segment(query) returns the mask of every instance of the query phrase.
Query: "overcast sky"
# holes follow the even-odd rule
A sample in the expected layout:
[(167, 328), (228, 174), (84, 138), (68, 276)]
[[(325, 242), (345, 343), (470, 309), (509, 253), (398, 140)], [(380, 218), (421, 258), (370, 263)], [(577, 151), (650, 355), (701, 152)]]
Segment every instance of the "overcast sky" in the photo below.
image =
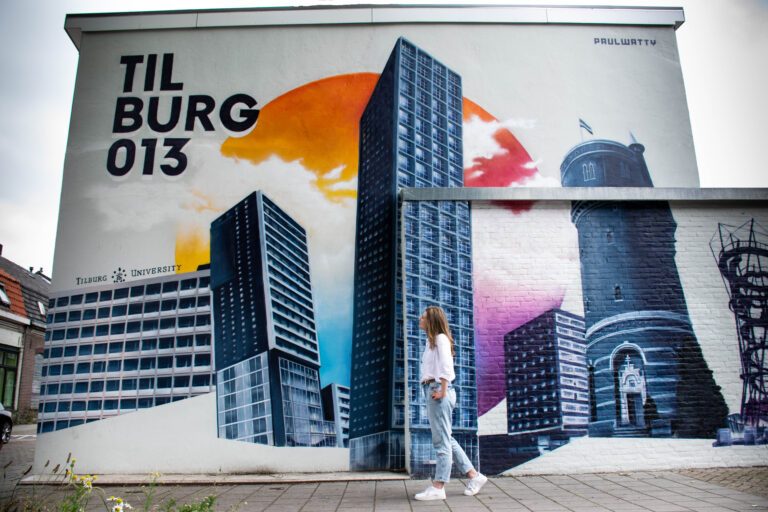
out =
[[(63, 29), (66, 13), (73, 13), (300, 5), (345, 3), (329, 1), (303, 2), (269, 2), (225, 0), (148, 1), (138, 0), (0, 0), (0, 201), (0, 239), (4, 256), (24, 266), (42, 267), (49, 275), (52, 265), (63, 165), (78, 53)], [(768, 0), (618, 0), (550, 1), (524, 0), (523, 5), (616, 5), (683, 6), (687, 20), (677, 32), (677, 36), (702, 187), (768, 187), (768, 172), (763, 149), (768, 133), (768, 22)], [(419, 4), (433, 3), (446, 4), (462, 2), (418, 0)], [(382, 2), (368, 0), (364, 3), (402, 3), (392, 0)], [(485, 0), (483, 4), (513, 4)]]

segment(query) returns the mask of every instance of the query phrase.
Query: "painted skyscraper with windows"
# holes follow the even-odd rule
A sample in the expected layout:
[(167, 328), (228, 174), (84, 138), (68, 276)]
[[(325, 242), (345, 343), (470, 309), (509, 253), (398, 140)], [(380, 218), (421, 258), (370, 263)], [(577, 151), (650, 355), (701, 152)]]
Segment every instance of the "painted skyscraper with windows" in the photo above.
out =
[(569, 437), (586, 435), (589, 416), (589, 392), (583, 318), (560, 309), (552, 309), (505, 335), (505, 359), (508, 432), (510, 436), (529, 434), (548, 437), (550, 446), (565, 443)]
[[(472, 293), (470, 208), (467, 202), (447, 201), (404, 203), (404, 233), (400, 232), (400, 212), (396, 191), (402, 187), (463, 187), (462, 100), (461, 77), (406, 40), (398, 39), (361, 119), (357, 211), (350, 427), (351, 469), (410, 469), (412, 476), (430, 473), (435, 457), (419, 380), (419, 361), (426, 342), (418, 327), (418, 318), (425, 307), (434, 304), (444, 307), (455, 338), (458, 404), (454, 416), (454, 436), (476, 463), (477, 459), (477, 418)], [(406, 423), (410, 436), (410, 461), (405, 461)], [(400, 272), (404, 255), (405, 276)]]
[(500, 473), (511, 467), (521, 464), (567, 443), (571, 438), (586, 435), (589, 419), (589, 379), (586, 358), (584, 318), (558, 308), (553, 308), (539, 315), (504, 335), (506, 418), (506, 432), (481, 436), (480, 463), (483, 472)]
[(319, 373), (320, 361), (316, 328), (306, 232), (301, 226), (261, 192), (257, 191), (248, 196), (214, 221), (211, 226), (211, 286), (214, 302), (214, 348), (217, 373), (217, 408), (219, 437), (279, 446), (336, 446), (335, 424), (324, 420), (320, 390)]
[[(594, 402), (590, 426), (590, 436), (634, 435), (694, 437), (714, 435), (714, 430), (724, 424), (727, 408), (704, 359), (691, 323), (675, 259), (675, 233), (677, 226), (668, 202), (618, 202), (576, 201), (572, 203), (571, 218), (578, 231), (588, 361), (594, 376)], [(611, 140), (590, 140), (575, 146), (566, 156), (561, 166), (562, 185), (566, 187), (654, 187), (644, 156), (645, 146), (635, 142), (627, 146)]]
[(323, 406), (326, 420), (335, 422), (337, 447), (349, 448), (349, 433), (350, 391), (348, 387), (335, 383), (327, 385), (321, 389), (321, 394), (323, 402)]

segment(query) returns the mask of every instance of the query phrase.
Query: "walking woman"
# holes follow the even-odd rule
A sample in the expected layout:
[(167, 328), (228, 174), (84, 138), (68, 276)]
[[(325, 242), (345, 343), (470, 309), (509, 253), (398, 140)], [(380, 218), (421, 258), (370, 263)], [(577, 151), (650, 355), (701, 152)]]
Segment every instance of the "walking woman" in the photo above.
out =
[(454, 355), (454, 343), (444, 311), (438, 306), (428, 306), (420, 318), (419, 327), (427, 333), (427, 344), (422, 355), (420, 373), (420, 379), (426, 403), (433, 444), (437, 457), (435, 476), (431, 485), (424, 491), (415, 495), (416, 500), (446, 500), (444, 485), (449, 481), (453, 462), (455, 461), (461, 473), (469, 478), (464, 494), (470, 496), (477, 494), (487, 481), (486, 477), (475, 470), (464, 451), (452, 436), (452, 413), (456, 403), (456, 393), (451, 383), (455, 378), (453, 359)]

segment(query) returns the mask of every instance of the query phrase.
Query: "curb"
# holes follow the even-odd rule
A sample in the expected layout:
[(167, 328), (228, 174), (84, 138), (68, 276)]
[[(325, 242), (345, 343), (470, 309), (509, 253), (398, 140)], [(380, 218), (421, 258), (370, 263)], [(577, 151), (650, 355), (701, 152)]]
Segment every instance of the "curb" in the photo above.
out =
[[(311, 473), (277, 474), (262, 475), (258, 474), (163, 474), (157, 480), (157, 485), (231, 485), (254, 484), (290, 484), (336, 482), (398, 481), (410, 480), (409, 475), (402, 473), (378, 472), (352, 473)], [(149, 483), (149, 476), (144, 474), (110, 474), (106, 475), (97, 475), (96, 486), (141, 486)], [(61, 478), (52, 478), (48, 475), (32, 475), (22, 479), (19, 485), (61, 485)]]

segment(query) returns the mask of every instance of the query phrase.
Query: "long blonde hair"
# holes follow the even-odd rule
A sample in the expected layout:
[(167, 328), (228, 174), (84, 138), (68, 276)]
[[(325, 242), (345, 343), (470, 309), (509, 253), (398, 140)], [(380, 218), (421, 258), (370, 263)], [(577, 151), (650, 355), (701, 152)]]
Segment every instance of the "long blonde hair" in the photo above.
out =
[(425, 324), (428, 341), (430, 349), (434, 349), (436, 345), (436, 339), (437, 335), (442, 334), (446, 335), (450, 341), (451, 353), (455, 357), (454, 341), (445, 313), (441, 307), (437, 306), (428, 306), (424, 312)]

